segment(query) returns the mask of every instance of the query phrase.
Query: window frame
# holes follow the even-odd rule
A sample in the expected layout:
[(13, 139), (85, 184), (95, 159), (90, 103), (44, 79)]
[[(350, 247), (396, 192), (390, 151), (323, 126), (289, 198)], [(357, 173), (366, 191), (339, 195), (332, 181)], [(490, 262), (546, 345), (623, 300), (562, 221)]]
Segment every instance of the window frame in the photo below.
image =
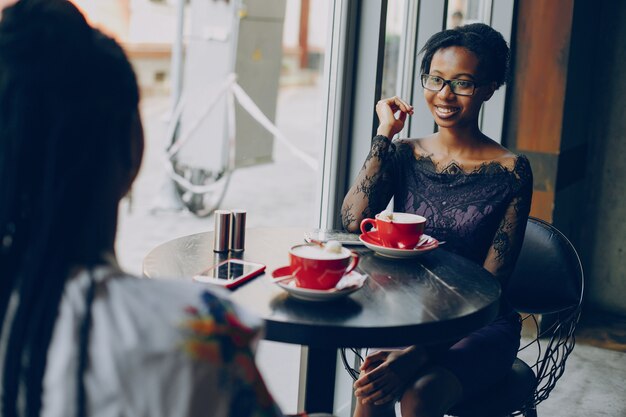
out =
[[(375, 103), (380, 93), (381, 85), (387, 0), (370, 0), (363, 2), (352, 0), (333, 0), (330, 9), (331, 31), (327, 47), (329, 57), (326, 61), (325, 73), (327, 90), (325, 101), (327, 110), (326, 115), (325, 136), (322, 150), (320, 184), (318, 188), (319, 215), (316, 221), (317, 227), (332, 229), (341, 228), (340, 210), (344, 195), (353, 179), (354, 167), (360, 165), (369, 149), (369, 140), (375, 130), (375, 119), (374, 106), (370, 103)], [(377, 45), (374, 49), (366, 45)]]

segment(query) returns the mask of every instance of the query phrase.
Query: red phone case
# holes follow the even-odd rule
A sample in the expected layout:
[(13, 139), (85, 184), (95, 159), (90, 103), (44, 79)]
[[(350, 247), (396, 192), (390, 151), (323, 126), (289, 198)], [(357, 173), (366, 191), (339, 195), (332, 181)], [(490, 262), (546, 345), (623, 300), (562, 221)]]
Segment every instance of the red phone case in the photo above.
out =
[[(217, 285), (229, 289), (233, 289), (255, 277), (265, 272), (266, 266), (262, 264), (238, 259), (227, 259), (209, 268), (194, 276), (194, 279), (199, 282)], [(208, 279), (201, 279), (195, 278), (208, 274), (206, 273), (218, 268), (223, 265), (224, 265), (230, 262), (244, 264), (246, 265), (255, 266), (256, 268), (236, 278), (237, 279), (227, 280), (218, 278), (208, 277)]]

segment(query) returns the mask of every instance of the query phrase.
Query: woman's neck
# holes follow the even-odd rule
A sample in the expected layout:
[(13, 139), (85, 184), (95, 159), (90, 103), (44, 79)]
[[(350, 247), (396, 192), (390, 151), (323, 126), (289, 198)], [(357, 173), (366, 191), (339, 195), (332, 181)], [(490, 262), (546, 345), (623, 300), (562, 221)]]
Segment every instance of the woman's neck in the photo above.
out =
[(445, 155), (453, 157), (457, 155), (463, 155), (474, 152), (484, 145), (489, 139), (482, 133), (477, 124), (471, 126), (448, 128), (440, 128), (436, 135), (438, 144), (439, 152)]

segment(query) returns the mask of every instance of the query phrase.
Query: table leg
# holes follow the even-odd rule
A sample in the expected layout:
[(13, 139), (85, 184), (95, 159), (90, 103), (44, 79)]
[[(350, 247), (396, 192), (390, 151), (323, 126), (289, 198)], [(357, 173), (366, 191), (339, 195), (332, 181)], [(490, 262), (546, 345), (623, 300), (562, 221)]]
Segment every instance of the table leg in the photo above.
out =
[(335, 376), (336, 372), (337, 350), (335, 349), (313, 348), (309, 347), (307, 355), (306, 370), (304, 408), (307, 413), (323, 412), (332, 414), (334, 406)]

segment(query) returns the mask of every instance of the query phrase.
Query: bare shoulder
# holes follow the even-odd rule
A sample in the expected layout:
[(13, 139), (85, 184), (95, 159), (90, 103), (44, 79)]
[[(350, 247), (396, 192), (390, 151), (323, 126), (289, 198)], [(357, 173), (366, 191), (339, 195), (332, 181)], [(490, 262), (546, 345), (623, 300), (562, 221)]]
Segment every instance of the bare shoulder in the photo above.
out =
[(524, 155), (516, 154), (500, 144), (492, 140), (491, 146), (486, 147), (483, 157), (487, 160), (498, 163), (508, 170), (511, 171), (515, 171), (519, 163), (526, 163), (527, 159)]

